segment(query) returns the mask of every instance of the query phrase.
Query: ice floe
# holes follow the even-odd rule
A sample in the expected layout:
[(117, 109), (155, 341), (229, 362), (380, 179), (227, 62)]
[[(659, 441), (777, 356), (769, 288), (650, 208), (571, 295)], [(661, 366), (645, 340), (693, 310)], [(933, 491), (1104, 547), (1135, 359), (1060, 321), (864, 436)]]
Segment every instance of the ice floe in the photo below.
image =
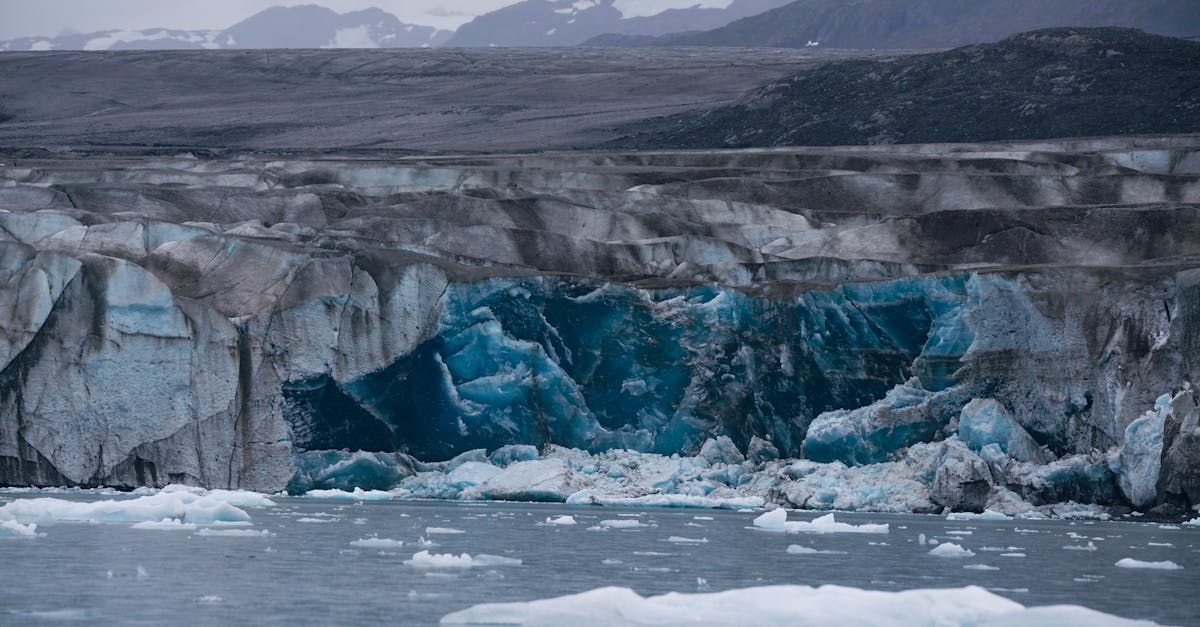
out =
[(0, 520), (12, 520), (45, 524), (68, 522), (118, 523), (158, 522), (166, 519), (175, 519), (183, 523), (208, 524), (219, 522), (248, 522), (251, 516), (240, 507), (266, 507), (274, 504), (262, 494), (219, 490), (209, 491), (181, 487), (177, 489), (165, 489), (156, 493), (129, 499), (117, 499), (82, 502), (51, 498), (19, 499), (0, 507)]
[(836, 521), (834, 514), (827, 514), (810, 521), (788, 521), (786, 509), (778, 508), (756, 517), (753, 522), (754, 527), (767, 531), (794, 533), (852, 533), (885, 534), (889, 533), (889, 526), (885, 524), (875, 524), (853, 525)]
[(514, 558), (484, 554), (472, 555), (465, 553), (459, 555), (449, 554), (436, 554), (423, 550), (413, 555), (410, 560), (405, 560), (404, 564), (417, 568), (426, 569), (459, 569), (483, 567), (518, 566), (522, 565), (522, 560)]
[(975, 553), (954, 543), (947, 542), (937, 546), (928, 553), (934, 557), (958, 559), (972, 557), (976, 554)]
[(1065, 605), (1029, 608), (979, 587), (893, 592), (871, 591), (839, 586), (768, 586), (713, 593), (672, 593), (644, 598), (628, 588), (606, 587), (579, 594), (528, 602), (482, 604), (442, 617), (442, 625), (572, 625), (576, 627), (662, 624), (747, 625), (779, 624), (797, 626), (835, 625), (855, 627), (885, 624), (972, 625), (977, 627), (1087, 625), (1091, 627), (1113, 627), (1151, 624), (1128, 620), (1081, 607)]
[(193, 535), (204, 537), (267, 537), (275, 534), (267, 530), (216, 528), (201, 528)]
[(34, 538), (38, 536), (37, 527), (36, 523), (23, 524), (14, 520), (0, 520), (0, 538)]
[(544, 524), (558, 526), (568, 526), (578, 524), (573, 515), (561, 515), (559, 516), (551, 517), (547, 517)]
[(352, 491), (348, 491), (339, 489), (317, 490), (311, 490), (302, 495), (307, 498), (333, 500), (377, 501), (386, 500), (391, 500), (396, 497), (392, 492), (377, 490), (365, 490), (356, 487)]
[(404, 546), (404, 542), (400, 540), (374, 537), (362, 538), (350, 542), (349, 544), (354, 547), (370, 549), (396, 549)]
[(1136, 569), (1171, 570), (1181, 570), (1184, 568), (1177, 563), (1170, 561), (1143, 561), (1130, 558), (1124, 558), (1115, 563), (1116, 567)]

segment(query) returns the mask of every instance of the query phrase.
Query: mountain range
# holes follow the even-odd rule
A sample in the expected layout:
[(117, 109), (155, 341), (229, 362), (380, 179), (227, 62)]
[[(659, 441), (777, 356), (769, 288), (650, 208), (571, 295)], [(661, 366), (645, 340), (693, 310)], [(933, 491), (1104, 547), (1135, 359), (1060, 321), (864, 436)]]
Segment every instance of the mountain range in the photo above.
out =
[(143, 30), (113, 30), (79, 34), (67, 34), (54, 37), (31, 37), (0, 42), (0, 50), (24, 51), (51, 50), (133, 50), (311, 48), (379, 48), (430, 47), (444, 44), (452, 32), (402, 22), (395, 16), (376, 7), (342, 14), (316, 4), (292, 7), (273, 7), (256, 14), (224, 30), (178, 30), (159, 28)]
[(651, 37), (686, 31), (700, 31), (718, 28), (738, 19), (753, 16), (786, 4), (787, 0), (732, 0), (726, 8), (705, 8), (698, 4), (688, 8), (667, 10), (651, 16), (627, 16), (619, 9), (617, 0), (526, 0), (480, 16), (459, 28), (446, 45), (464, 47), (508, 46), (565, 46), (576, 45), (609, 32), (631, 37)]
[(724, 8), (697, 4), (647, 15), (630, 9), (627, 0), (523, 0), (477, 17), (453, 32), (407, 23), (378, 8), (342, 13), (317, 5), (270, 8), (224, 30), (114, 30), (46, 37), (28, 37), (0, 43), (0, 51), (174, 49), (355, 48), (448, 47), (645, 46), (649, 45), (788, 48), (931, 49), (997, 41), (1018, 32), (1051, 27), (1133, 27), (1157, 34), (1180, 37), (1200, 36), (1200, 0), (827, 0), (730, 0)]

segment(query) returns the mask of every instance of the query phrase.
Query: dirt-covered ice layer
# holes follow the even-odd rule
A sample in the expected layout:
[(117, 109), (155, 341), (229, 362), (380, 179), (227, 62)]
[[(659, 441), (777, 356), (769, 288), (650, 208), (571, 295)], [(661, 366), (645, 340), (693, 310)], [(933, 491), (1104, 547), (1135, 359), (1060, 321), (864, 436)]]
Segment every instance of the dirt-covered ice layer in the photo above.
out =
[[(1200, 140), (1188, 136), (1048, 143), (712, 152), (594, 153), (416, 157), (377, 153), (348, 154), (5, 151), (0, 164), (0, 482), (18, 485), (165, 485), (172, 482), (245, 489), (395, 487), (426, 462), (511, 444), (694, 457), (710, 439), (770, 466), (781, 483), (817, 473), (887, 474), (925, 486), (911, 508), (983, 509), (997, 494), (1039, 506), (1068, 501), (1177, 513), (1200, 502), (1200, 417), (1193, 392), (1200, 343)], [(842, 507), (818, 489), (806, 498), (783, 483), (755, 496), (806, 507)], [(697, 470), (699, 488), (650, 484), (649, 492), (689, 494), (722, 488)], [(387, 472), (342, 472), (363, 450)]]

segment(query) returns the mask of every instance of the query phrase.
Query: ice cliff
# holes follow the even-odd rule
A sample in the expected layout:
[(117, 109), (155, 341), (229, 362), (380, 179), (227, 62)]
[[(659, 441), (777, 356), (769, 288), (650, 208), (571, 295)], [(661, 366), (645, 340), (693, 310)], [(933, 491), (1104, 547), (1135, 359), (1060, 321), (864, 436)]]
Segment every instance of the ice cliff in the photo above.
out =
[[(583, 489), (637, 494), (747, 495), (799, 506), (978, 511), (1002, 501), (1041, 505), (1070, 501), (1171, 512), (1200, 503), (1200, 415), (1190, 383), (1200, 374), (1200, 145), (1189, 137), (992, 146), (436, 157), (288, 154), (8, 151), (0, 160), (0, 483), (20, 485), (194, 485), (240, 489), (391, 488), (435, 472), (449, 497), (538, 498), (561, 500)], [(613, 476), (583, 484), (589, 462), (624, 450), (695, 464), (654, 478)], [(911, 486), (902, 499), (847, 491), (852, 486)], [(511, 468), (549, 462), (563, 467), (521, 478)]]

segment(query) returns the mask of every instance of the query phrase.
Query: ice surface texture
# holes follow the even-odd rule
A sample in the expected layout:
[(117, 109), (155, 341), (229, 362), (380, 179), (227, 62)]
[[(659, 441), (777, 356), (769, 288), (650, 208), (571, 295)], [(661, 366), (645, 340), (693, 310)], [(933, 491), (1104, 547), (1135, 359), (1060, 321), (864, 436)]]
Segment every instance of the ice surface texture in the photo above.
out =
[[(420, 475), (410, 490), (434, 497), (604, 502), (729, 503), (738, 498), (810, 508), (1012, 510), (1067, 501), (1180, 510), (1200, 501), (1200, 435), (1192, 392), (1200, 328), (1200, 211), (1200, 159), (1193, 139), (1163, 139), (1150, 148), (1134, 140), (1102, 140), (1056, 145), (869, 148), (751, 152), (404, 158), (390, 160), (167, 156), (9, 155), (0, 164), (0, 482), (7, 484), (161, 486), (172, 482), (271, 491), (389, 491)], [(660, 455), (649, 470), (605, 462), (593, 470), (552, 453), (557, 445), (599, 456), (618, 450)]]
[(1128, 620), (1076, 606), (1065, 605), (1029, 608), (975, 586), (956, 589), (883, 592), (836, 586), (809, 587), (795, 586), (771, 586), (705, 594), (670, 594), (644, 598), (627, 588), (601, 588), (580, 594), (523, 603), (484, 604), (447, 615), (440, 622), (445, 625), (483, 625), (506, 624), (533, 626), (568, 624), (606, 626), (664, 624), (749, 625), (833, 625), (858, 626), (901, 625), (1044, 626), (1075, 625), (1114, 626), (1153, 625), (1149, 622)]

